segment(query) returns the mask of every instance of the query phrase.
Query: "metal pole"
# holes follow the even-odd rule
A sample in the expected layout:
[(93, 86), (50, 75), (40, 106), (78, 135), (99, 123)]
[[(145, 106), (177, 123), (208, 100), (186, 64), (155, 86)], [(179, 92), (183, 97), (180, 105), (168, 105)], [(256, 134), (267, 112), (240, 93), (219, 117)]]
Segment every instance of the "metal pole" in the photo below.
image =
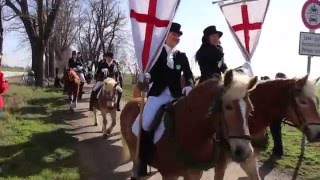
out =
[[(300, 157), (302, 158), (304, 154), (305, 150), (306, 138), (304, 134), (302, 133), (301, 148)], [(308, 55), (307, 70), (307, 74), (310, 75), (311, 64), (311, 60), (312, 56)], [(315, 33), (315, 30), (311, 30), (310, 28), (309, 32), (311, 33)]]

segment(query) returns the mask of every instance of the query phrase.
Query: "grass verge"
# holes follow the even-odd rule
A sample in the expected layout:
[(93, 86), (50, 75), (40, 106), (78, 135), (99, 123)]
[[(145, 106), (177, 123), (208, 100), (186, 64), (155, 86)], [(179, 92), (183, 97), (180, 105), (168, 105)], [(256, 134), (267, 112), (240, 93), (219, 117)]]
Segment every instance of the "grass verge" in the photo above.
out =
[(60, 90), (48, 89), (39, 89), (21, 86), (13, 83), (9, 85), (9, 89), (5, 94), (5, 101), (6, 111), (3, 118), (0, 121), (0, 179), (79, 179), (78, 169), (76, 163), (76, 157), (74, 147), (76, 139), (65, 132), (69, 127), (64, 120), (63, 116), (66, 108), (66, 103)]
[[(320, 156), (319, 152), (320, 148), (320, 143), (308, 143), (305, 148), (304, 158), (302, 160), (300, 165), (299, 158), (301, 150), (301, 141), (302, 133), (295, 128), (291, 127), (285, 124), (282, 128), (282, 136), (284, 148), (284, 156), (280, 159), (275, 162), (275, 167), (282, 169), (286, 169), (293, 173), (298, 166), (299, 168), (298, 174), (305, 179), (320, 179)], [(261, 161), (267, 161), (270, 156), (271, 150), (273, 146), (272, 138), (269, 132), (269, 141), (270, 143), (267, 150), (261, 153)]]
[(1, 67), (2, 72), (3, 71), (16, 72), (23, 72), (26, 71), (22, 68), (20, 68), (16, 67), (18, 68), (12, 67)]

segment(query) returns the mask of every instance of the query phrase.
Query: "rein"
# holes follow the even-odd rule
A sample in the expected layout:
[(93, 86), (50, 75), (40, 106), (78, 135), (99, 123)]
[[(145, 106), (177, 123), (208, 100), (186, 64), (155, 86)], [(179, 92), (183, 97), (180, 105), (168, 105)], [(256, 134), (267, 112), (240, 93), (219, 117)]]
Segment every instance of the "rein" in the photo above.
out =
[[(206, 117), (209, 117), (216, 113), (221, 113), (220, 122), (221, 123), (218, 123), (222, 129), (225, 130), (226, 129), (225, 124), (225, 118), (223, 114), (222, 107), (222, 100), (221, 98), (211, 104), (209, 108), (208, 116)], [(223, 133), (227, 140), (228, 139), (241, 139), (251, 141), (252, 139), (250, 135), (236, 136), (228, 136), (228, 134), (224, 131), (223, 132)], [(216, 134), (215, 132), (214, 137), (216, 139), (217, 139)], [(216, 132), (220, 130), (221, 129), (217, 129)], [(219, 138), (218, 140), (220, 141)]]
[[(187, 166), (191, 168), (198, 169), (206, 170), (215, 167), (217, 161), (220, 155), (221, 150), (219, 146), (217, 144), (215, 147), (215, 154), (213, 159), (208, 162), (197, 162), (193, 160), (189, 157), (178, 143), (176, 138), (175, 137), (175, 131), (176, 127), (175, 126), (173, 106), (171, 103), (166, 109), (165, 111), (164, 118), (165, 131), (168, 135), (168, 140), (172, 147), (178, 160), (182, 162)], [(215, 142), (220, 143), (217, 139)]]
[(301, 125), (301, 129), (304, 130), (304, 128), (308, 125), (320, 125), (320, 123), (307, 123), (304, 117), (300, 111), (298, 110), (298, 106), (296, 101), (294, 99), (293, 101), (294, 111), (296, 115), (298, 120), (298, 124), (297, 125), (284, 119), (282, 121), (283, 123), (292, 127), (299, 128)]

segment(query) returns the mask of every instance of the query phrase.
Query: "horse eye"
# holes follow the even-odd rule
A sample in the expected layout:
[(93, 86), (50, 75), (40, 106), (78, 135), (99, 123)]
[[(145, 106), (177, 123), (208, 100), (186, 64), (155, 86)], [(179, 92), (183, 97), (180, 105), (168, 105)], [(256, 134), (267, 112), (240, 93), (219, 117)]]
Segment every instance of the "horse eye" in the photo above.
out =
[(308, 103), (304, 100), (301, 100), (300, 98), (299, 103), (305, 105)]
[(232, 110), (232, 109), (231, 105), (226, 105), (225, 108), (227, 110)]

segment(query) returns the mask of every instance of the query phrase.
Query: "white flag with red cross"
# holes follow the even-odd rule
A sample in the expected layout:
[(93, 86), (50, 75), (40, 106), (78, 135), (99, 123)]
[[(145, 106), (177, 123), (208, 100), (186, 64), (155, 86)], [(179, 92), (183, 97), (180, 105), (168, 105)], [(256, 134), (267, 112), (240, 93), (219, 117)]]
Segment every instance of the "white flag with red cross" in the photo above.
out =
[(130, 15), (132, 28), (133, 38), (135, 49), (137, 59), (140, 70), (144, 73), (148, 72), (151, 68), (157, 59), (161, 51), (169, 29), (171, 25), (173, 19), (179, 3), (179, 0), (129, 0)]
[(220, 8), (223, 13), (228, 24), (231, 32), (243, 54), (243, 55), (247, 62), (250, 62), (253, 54), (259, 41), (260, 36), (262, 27), (268, 8), (269, 4), (269, 0), (223, 0), (218, 2)]

